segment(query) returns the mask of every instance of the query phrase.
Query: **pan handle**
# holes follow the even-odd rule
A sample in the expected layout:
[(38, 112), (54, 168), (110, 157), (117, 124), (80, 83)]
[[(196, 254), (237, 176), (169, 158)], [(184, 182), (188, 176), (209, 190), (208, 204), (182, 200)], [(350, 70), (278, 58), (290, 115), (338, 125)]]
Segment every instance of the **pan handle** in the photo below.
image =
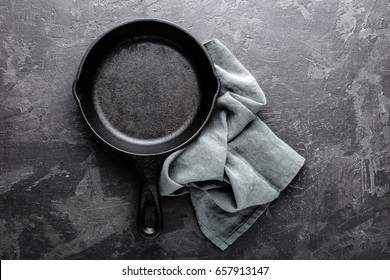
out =
[(155, 238), (161, 233), (163, 221), (161, 206), (158, 191), (158, 181), (162, 165), (164, 159), (157, 156), (151, 157), (137, 157), (137, 167), (141, 180), (141, 184), (137, 217), (137, 227), (139, 232), (142, 237), (149, 239)]

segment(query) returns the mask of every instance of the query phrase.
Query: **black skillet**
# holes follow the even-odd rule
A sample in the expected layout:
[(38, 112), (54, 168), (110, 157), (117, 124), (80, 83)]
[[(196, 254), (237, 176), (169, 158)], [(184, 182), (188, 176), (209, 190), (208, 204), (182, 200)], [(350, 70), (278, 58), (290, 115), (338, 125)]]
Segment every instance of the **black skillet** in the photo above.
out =
[(150, 238), (156, 237), (162, 230), (162, 215), (158, 192), (158, 178), (164, 159), (172, 152), (187, 144), (196, 137), (208, 120), (212, 112), (219, 89), (219, 83), (212, 63), (204, 47), (193, 36), (183, 29), (170, 23), (158, 20), (137, 20), (116, 27), (95, 41), (82, 59), (73, 87), (73, 93), (84, 118), (94, 133), (104, 142), (116, 150), (131, 156), (134, 160), (143, 182), (140, 192), (137, 220), (138, 230), (143, 237)]

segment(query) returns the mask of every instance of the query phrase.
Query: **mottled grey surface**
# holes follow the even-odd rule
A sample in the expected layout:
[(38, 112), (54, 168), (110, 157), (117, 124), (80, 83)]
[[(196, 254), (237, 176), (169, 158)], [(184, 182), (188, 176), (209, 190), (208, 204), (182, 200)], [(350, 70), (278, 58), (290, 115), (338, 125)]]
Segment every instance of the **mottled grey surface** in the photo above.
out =
[[(87, 1), (33, 0), (0, 0), (0, 178), (0, 259), (114, 258), (195, 259), (221, 258), (232, 259), (390, 259), (390, 61), (390, 4), (385, 0), (358, 0), (190, 1), (91, 0)], [(268, 210), (233, 246), (222, 253), (200, 233), (188, 197), (164, 198), (162, 202), (165, 219), (164, 233), (156, 240), (142, 240), (136, 233), (135, 222), (138, 193), (137, 175), (132, 163), (108, 150), (93, 137), (84, 123), (71, 93), (71, 85), (82, 55), (96, 37), (120, 23), (137, 18), (157, 18), (171, 21), (187, 29), (202, 42), (214, 37), (222, 41), (254, 75), (266, 93), (268, 104), (259, 115), (279, 136), (307, 159), (306, 165), (294, 181)]]

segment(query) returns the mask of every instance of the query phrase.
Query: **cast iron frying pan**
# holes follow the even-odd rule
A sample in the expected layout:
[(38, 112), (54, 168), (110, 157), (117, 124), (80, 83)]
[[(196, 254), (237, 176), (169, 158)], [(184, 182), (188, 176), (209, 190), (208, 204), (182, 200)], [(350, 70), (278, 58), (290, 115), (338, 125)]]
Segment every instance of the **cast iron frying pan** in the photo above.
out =
[(219, 83), (212, 63), (204, 47), (191, 35), (180, 27), (164, 21), (154, 20), (137, 20), (116, 27), (95, 41), (83, 58), (73, 86), (74, 96), (88, 125), (97, 136), (110, 147), (133, 158), (144, 182), (140, 192), (137, 225), (142, 237), (153, 238), (160, 233), (162, 226), (162, 214), (158, 194), (158, 177), (163, 160), (172, 152), (187, 144), (198, 135), (211, 115), (219, 88)]

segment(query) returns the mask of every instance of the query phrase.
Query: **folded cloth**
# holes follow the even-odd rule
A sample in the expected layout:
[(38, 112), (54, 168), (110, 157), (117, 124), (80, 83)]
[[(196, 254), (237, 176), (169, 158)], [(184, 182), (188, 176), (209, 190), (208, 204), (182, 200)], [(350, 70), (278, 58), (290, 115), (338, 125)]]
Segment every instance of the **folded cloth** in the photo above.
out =
[(304, 163), (304, 159), (290, 147), (275, 135), (256, 115), (266, 102), (265, 95), (254, 78), (222, 43), (214, 39), (204, 44), (214, 64), (221, 86), (214, 111), (208, 123), (197, 138), (186, 147), (171, 154), (164, 163), (160, 177), (160, 194), (164, 196), (175, 196), (189, 193), (196, 215), (201, 230), (207, 238), (223, 251), (248, 229), (267, 208), (267, 207), (292, 180)]

